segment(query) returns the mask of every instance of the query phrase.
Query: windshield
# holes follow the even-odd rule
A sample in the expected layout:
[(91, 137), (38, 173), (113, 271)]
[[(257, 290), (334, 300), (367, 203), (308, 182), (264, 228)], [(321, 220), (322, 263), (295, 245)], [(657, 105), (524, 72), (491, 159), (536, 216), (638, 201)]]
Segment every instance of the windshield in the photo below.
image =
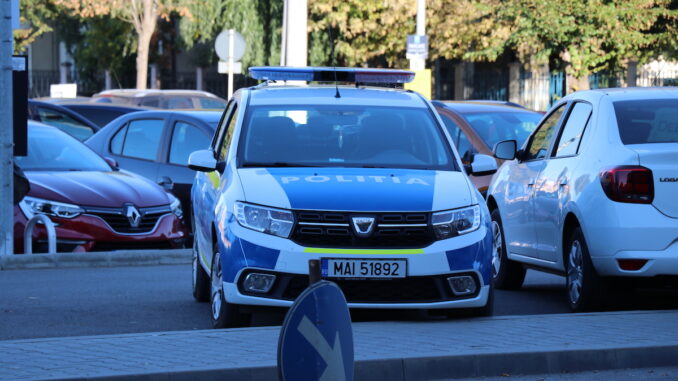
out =
[(249, 108), (239, 152), (240, 166), (270, 167), (275, 166), (364, 167), (457, 170), (449, 148), (445, 143), (439, 127), (435, 122), (429, 110), (421, 108), (402, 108), (375, 106), (261, 106)]
[(642, 100), (620, 101), (614, 102), (614, 107), (619, 129), (621, 139), (624, 144), (634, 144), (657, 143), (678, 142), (678, 99), (650, 99), (646, 100)]
[(39, 127), (28, 127), (28, 156), (15, 158), (17, 165), (26, 171), (37, 170), (60, 171), (110, 171), (111, 167), (99, 156), (83, 144), (67, 134), (55, 128)]
[(478, 135), (491, 150), (496, 143), (507, 140), (516, 140), (519, 148), (536, 127), (542, 117), (540, 113), (522, 112), (492, 112), (488, 113), (465, 113), (461, 115), (471, 126)]

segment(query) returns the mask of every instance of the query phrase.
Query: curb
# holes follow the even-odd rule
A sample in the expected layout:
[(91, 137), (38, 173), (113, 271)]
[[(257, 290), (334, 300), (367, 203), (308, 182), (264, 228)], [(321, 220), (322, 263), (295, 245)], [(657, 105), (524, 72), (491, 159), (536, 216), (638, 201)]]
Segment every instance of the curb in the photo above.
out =
[[(470, 355), (466, 354), (435, 357), (377, 359), (361, 360), (355, 361), (354, 380), (372, 380), (378, 375), (378, 379), (415, 381), (481, 377), (571, 373), (601, 370), (630, 369), (676, 366), (678, 356), (678, 345), (662, 346), (567, 350), (484, 354)], [(227, 380), (231, 381), (272, 380), (278, 379), (278, 372), (276, 366), (247, 366), (238, 368), (180, 369), (157, 372), (86, 377), (88, 380), (115, 381), (162, 380), (174, 381), (179, 380)], [(82, 380), (81, 376), (61, 378), (58, 380)]]
[(0, 258), (0, 270), (6, 270), (63, 268), (92, 267), (107, 267), (151, 265), (188, 264), (192, 259), (191, 249), (173, 249), (169, 250), (139, 250), (104, 252), (70, 253), (19, 255), (4, 256)]

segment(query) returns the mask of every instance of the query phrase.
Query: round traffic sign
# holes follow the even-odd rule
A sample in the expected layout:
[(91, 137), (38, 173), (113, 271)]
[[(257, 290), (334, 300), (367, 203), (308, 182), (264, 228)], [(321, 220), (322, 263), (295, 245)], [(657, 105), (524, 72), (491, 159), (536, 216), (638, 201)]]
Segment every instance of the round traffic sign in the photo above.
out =
[[(227, 30), (220, 32), (215, 41), (215, 49), (218, 56), (221, 60), (225, 61), (229, 61), (229, 48), (230, 40), (229, 36), (230, 30)], [(240, 61), (245, 53), (246, 46), (246, 42), (242, 35), (236, 31), (232, 29), (234, 46), (233, 49), (233, 61)]]

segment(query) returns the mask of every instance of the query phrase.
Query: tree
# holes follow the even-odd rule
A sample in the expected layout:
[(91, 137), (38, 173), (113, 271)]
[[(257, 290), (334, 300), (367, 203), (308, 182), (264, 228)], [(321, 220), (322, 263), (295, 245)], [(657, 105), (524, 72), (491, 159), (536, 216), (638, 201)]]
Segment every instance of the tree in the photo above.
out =
[(437, 3), (456, 3), (456, 10), (472, 14), (466, 17), (434, 21), (435, 35), (448, 37), (436, 41), (433, 46), (437, 53), (447, 58), (460, 58), (475, 61), (493, 61), (506, 52), (513, 52), (518, 60), (528, 65), (551, 63), (552, 67), (563, 68), (567, 74), (569, 91), (588, 88), (588, 75), (594, 72), (620, 69), (628, 59), (645, 59), (659, 54), (657, 49), (666, 45), (667, 40), (676, 38), (671, 28), (655, 29), (655, 24), (662, 19), (675, 26), (676, 11), (667, 9), (672, 0), (584, 0), (559, 2), (547, 0), (456, 0), (452, 1), (433, 0)]
[(207, 0), (203, 1), (187, 3), (187, 7), (191, 17), (184, 18), (180, 24), (180, 33), (182, 41), (185, 47), (192, 48), (196, 42), (211, 49), (211, 54), (207, 56), (201, 53), (200, 58), (210, 58), (201, 65), (206, 66), (215, 61), (213, 50), (213, 41), (220, 32), (227, 29), (234, 29), (243, 35), (247, 44), (245, 55), (241, 61), (244, 67), (256, 65), (278, 64), (280, 55), (280, 28), (282, 16), (282, 0), (252, 0), (248, 1), (228, 0)]
[(52, 31), (52, 27), (48, 23), (58, 16), (58, 10), (51, 2), (43, 0), (20, 0), (20, 18), (21, 24), (26, 26), (26, 28), (14, 31), (15, 51), (17, 53), (23, 52), (27, 46), (34, 42), (38, 37), (47, 32)]
[(312, 65), (329, 64), (330, 42), (328, 36), (328, 28), (332, 29), (335, 45), (336, 62), (340, 66), (348, 66), (365, 65), (398, 67), (406, 65), (405, 52), (407, 35), (415, 33), (416, 0), (309, 0), (309, 29), (311, 33), (310, 46), (310, 60)]
[(188, 16), (188, 9), (181, 4), (186, 0), (52, 0), (57, 5), (68, 9), (76, 15), (85, 19), (95, 17), (110, 16), (132, 24), (137, 35), (137, 56), (136, 63), (137, 73), (136, 88), (141, 89), (147, 88), (147, 80), (150, 42), (157, 25), (158, 18), (163, 17), (167, 18), (171, 12), (176, 12), (183, 16)]

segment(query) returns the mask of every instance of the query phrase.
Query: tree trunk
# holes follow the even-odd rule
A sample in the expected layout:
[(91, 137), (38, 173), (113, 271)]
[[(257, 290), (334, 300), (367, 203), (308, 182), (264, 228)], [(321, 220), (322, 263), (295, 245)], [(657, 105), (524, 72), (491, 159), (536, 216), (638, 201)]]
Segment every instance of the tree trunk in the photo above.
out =
[[(590, 89), (589, 76), (585, 74), (583, 75), (580, 73), (575, 73), (572, 66), (570, 53), (566, 50), (561, 53), (561, 58), (566, 64), (565, 68), (566, 80), (566, 95), (577, 91), (588, 90)], [(577, 74), (581, 75), (577, 78)]]
[(140, 22), (135, 28), (137, 32), (138, 38), (137, 58), (136, 61), (137, 74), (136, 89), (146, 89), (148, 81), (148, 70), (150, 43), (152, 36), (156, 29), (158, 14), (158, 10), (154, 3), (154, 0), (143, 0), (143, 8), (142, 13), (139, 18)]

